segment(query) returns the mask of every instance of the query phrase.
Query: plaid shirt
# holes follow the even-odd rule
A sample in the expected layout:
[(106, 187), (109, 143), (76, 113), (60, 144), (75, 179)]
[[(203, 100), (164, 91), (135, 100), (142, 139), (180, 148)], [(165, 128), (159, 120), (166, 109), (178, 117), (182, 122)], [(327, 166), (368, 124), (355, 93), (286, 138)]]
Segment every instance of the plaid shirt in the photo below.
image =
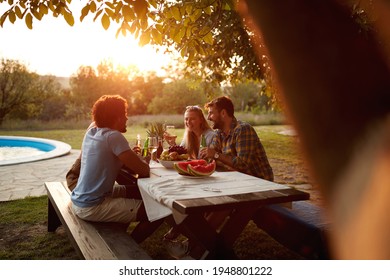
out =
[(226, 155), (232, 156), (233, 167), (238, 171), (261, 178), (271, 181), (273, 181), (274, 178), (272, 169), (270, 165), (264, 149), (256, 132), (250, 124), (234, 119), (230, 127), (230, 131), (228, 135), (224, 134), (221, 130), (217, 130), (217, 133), (212, 142), (211, 147), (213, 147), (219, 152)]

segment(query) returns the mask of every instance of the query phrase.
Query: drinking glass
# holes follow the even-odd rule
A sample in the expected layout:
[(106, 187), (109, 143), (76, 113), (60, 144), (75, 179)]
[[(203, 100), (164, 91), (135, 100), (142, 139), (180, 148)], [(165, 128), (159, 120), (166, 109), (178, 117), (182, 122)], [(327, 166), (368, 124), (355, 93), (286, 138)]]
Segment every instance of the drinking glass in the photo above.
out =
[(175, 134), (175, 126), (173, 125), (167, 125), (166, 127), (166, 131), (169, 135), (173, 136), (177, 136)]
[(177, 137), (175, 133), (175, 126), (173, 125), (167, 125), (165, 128), (166, 135), (165, 136), (165, 141), (168, 147), (174, 145), (175, 143), (176, 137)]
[(150, 154), (152, 159), (155, 160), (156, 158), (156, 152), (158, 145), (158, 141), (157, 137), (148, 137), (149, 141), (148, 148), (148, 150)]

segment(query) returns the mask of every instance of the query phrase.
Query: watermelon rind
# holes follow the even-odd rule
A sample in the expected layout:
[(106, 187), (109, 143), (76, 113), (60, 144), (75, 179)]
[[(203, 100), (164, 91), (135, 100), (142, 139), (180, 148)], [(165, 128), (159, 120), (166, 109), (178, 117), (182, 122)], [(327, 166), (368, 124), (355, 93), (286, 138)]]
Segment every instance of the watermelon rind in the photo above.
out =
[(190, 175), (187, 171), (187, 170), (182, 169), (179, 165), (178, 167), (178, 163), (174, 163), (174, 168), (179, 174), (184, 175)]
[(198, 166), (187, 165), (187, 171), (190, 175), (198, 177), (205, 177), (209, 176), (214, 173), (216, 168), (216, 165), (215, 160), (207, 165), (208, 166), (209, 166), (213, 168), (208, 172), (201, 172), (198, 170), (196, 170), (196, 167)]
[(205, 160), (201, 159), (196, 159), (198, 160), (193, 160), (180, 162), (174, 163), (174, 168), (179, 174), (184, 175), (193, 175), (188, 172), (188, 166), (192, 164), (201, 165), (206, 165), (207, 163)]

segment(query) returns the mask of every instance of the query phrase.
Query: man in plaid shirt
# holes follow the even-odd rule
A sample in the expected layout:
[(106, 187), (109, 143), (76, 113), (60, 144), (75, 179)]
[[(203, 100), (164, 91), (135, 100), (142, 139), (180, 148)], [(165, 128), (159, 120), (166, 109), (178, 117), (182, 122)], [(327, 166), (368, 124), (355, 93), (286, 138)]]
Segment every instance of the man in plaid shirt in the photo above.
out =
[(229, 97), (223, 96), (215, 99), (205, 105), (205, 108), (208, 109), (208, 120), (213, 121), (213, 129), (217, 129), (217, 135), (213, 140), (209, 148), (204, 149), (200, 152), (201, 158), (212, 158), (216, 160), (218, 164), (251, 175), (271, 181), (274, 179), (273, 172), (268, 160), (266, 153), (255, 130), (250, 124), (237, 120), (234, 115), (234, 105)]

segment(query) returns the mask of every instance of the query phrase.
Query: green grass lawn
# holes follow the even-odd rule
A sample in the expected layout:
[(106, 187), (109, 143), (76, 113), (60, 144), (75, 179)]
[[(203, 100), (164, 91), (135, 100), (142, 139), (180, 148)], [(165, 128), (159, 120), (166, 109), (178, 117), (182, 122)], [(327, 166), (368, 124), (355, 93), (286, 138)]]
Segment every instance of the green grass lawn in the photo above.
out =
[[(35, 198), (28, 198), (20, 200), (0, 203), (0, 259), (77, 259), (77, 255), (73, 249), (63, 229), (59, 229), (54, 233), (47, 233), (47, 196)], [(255, 127), (264, 146), (275, 174), (275, 182), (292, 185), (297, 184), (310, 183), (300, 152), (297, 148), (297, 138), (280, 134), (279, 132), (288, 129), (288, 126), (278, 125), (274, 126), (259, 126)], [(299, 257), (276, 242), (250, 222), (237, 241), (234, 248), (240, 259), (299, 259)], [(61, 130), (9, 130), (1, 131), (2, 135), (28, 136), (46, 138), (62, 141), (68, 143), (75, 149), (80, 149), (84, 133), (84, 129), (65, 129)], [(163, 225), (159, 230), (142, 244), (146, 251), (155, 259), (169, 259), (161, 240), (163, 235), (168, 229), (168, 225)], [(136, 135), (140, 134), (143, 140), (146, 136), (146, 130), (142, 125), (128, 127), (125, 135), (131, 144), (135, 143)], [(181, 139), (184, 129), (177, 129), (178, 139)]]

